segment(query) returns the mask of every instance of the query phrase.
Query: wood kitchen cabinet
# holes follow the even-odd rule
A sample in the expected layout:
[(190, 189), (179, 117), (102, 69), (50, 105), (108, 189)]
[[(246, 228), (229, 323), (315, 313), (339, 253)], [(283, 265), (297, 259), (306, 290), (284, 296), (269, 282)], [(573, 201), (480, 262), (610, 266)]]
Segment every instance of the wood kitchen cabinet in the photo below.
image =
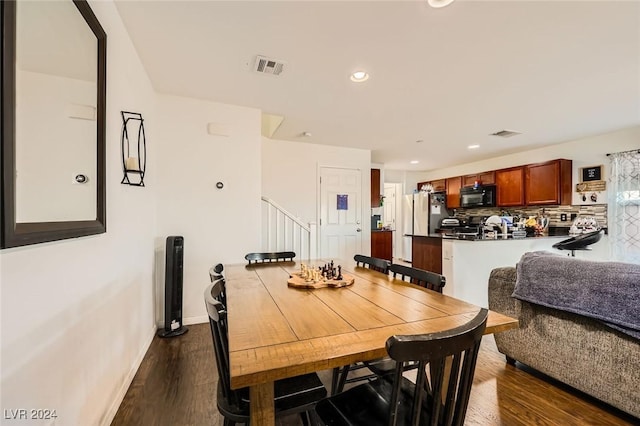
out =
[(429, 271), (440, 274), (442, 274), (442, 238), (439, 236), (435, 237), (423, 236), (414, 236), (412, 239), (412, 265), (413, 267)]
[(466, 175), (462, 177), (462, 187), (473, 187), (476, 181), (482, 185), (492, 185), (496, 183), (495, 176), (495, 171), (490, 171), (474, 174)]
[(417, 190), (420, 191), (423, 185), (426, 184), (431, 184), (433, 188), (433, 192), (445, 192), (446, 190), (446, 179), (440, 179), (438, 180), (421, 182), (417, 183)]
[(381, 186), (380, 183), (380, 169), (371, 169), (371, 207), (373, 208), (380, 207)]
[(456, 208), (460, 208), (460, 191), (462, 184), (462, 177), (455, 177), (446, 179), (446, 207), (450, 209)]
[(374, 257), (387, 260), (392, 262), (393, 235), (393, 231), (371, 231), (371, 256)]
[(570, 205), (572, 193), (572, 160), (560, 159), (536, 164), (525, 165), (525, 199), (527, 205)]
[(495, 175), (497, 198), (497, 207), (506, 207), (521, 206), (525, 205), (524, 186), (525, 176), (524, 167), (514, 167), (495, 171)]

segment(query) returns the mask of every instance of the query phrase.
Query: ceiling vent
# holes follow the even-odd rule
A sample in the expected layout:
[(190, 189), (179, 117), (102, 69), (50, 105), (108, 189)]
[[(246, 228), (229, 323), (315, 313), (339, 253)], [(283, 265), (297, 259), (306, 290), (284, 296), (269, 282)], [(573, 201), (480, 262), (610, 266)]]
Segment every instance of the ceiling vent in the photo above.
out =
[(493, 136), (497, 136), (501, 137), (506, 138), (521, 134), (521, 132), (510, 130), (505, 130), (498, 131), (489, 135)]
[(254, 69), (255, 72), (263, 74), (279, 75), (283, 70), (285, 64), (283, 61), (258, 55), (255, 62)]

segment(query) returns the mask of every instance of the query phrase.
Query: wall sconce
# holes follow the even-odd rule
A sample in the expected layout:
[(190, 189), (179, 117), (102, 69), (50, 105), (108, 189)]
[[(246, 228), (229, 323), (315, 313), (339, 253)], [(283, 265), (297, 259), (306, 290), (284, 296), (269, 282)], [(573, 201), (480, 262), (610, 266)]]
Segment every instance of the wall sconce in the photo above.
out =
[[(120, 184), (126, 184), (134, 186), (144, 186), (144, 178), (146, 167), (146, 142), (144, 128), (144, 121), (140, 113), (121, 111), (123, 123), (122, 127), (121, 140), (122, 160), (124, 176)], [(130, 134), (132, 142), (130, 143)]]

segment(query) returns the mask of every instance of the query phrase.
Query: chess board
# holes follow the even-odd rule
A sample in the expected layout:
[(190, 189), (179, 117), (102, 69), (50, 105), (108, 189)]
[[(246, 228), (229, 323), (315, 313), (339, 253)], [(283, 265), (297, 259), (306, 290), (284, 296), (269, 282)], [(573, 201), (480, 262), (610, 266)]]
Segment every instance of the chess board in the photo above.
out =
[(335, 280), (335, 279), (315, 281), (307, 281), (301, 277), (299, 272), (291, 274), (287, 282), (289, 287), (309, 289), (326, 288), (336, 288), (345, 287), (353, 284), (355, 279), (351, 275), (343, 273), (342, 276), (343, 280)]

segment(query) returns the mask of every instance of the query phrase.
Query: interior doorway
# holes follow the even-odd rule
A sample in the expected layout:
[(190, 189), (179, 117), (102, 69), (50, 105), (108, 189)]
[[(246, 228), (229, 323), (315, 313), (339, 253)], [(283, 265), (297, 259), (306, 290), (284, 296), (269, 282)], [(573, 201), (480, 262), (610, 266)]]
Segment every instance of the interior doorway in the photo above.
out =
[(401, 249), (402, 245), (402, 225), (401, 220), (402, 216), (401, 212), (402, 204), (403, 185), (400, 183), (384, 183), (384, 210), (383, 214), (384, 220), (384, 225), (395, 231), (393, 237), (393, 247), (392, 254), (393, 258), (398, 258), (402, 257)]

